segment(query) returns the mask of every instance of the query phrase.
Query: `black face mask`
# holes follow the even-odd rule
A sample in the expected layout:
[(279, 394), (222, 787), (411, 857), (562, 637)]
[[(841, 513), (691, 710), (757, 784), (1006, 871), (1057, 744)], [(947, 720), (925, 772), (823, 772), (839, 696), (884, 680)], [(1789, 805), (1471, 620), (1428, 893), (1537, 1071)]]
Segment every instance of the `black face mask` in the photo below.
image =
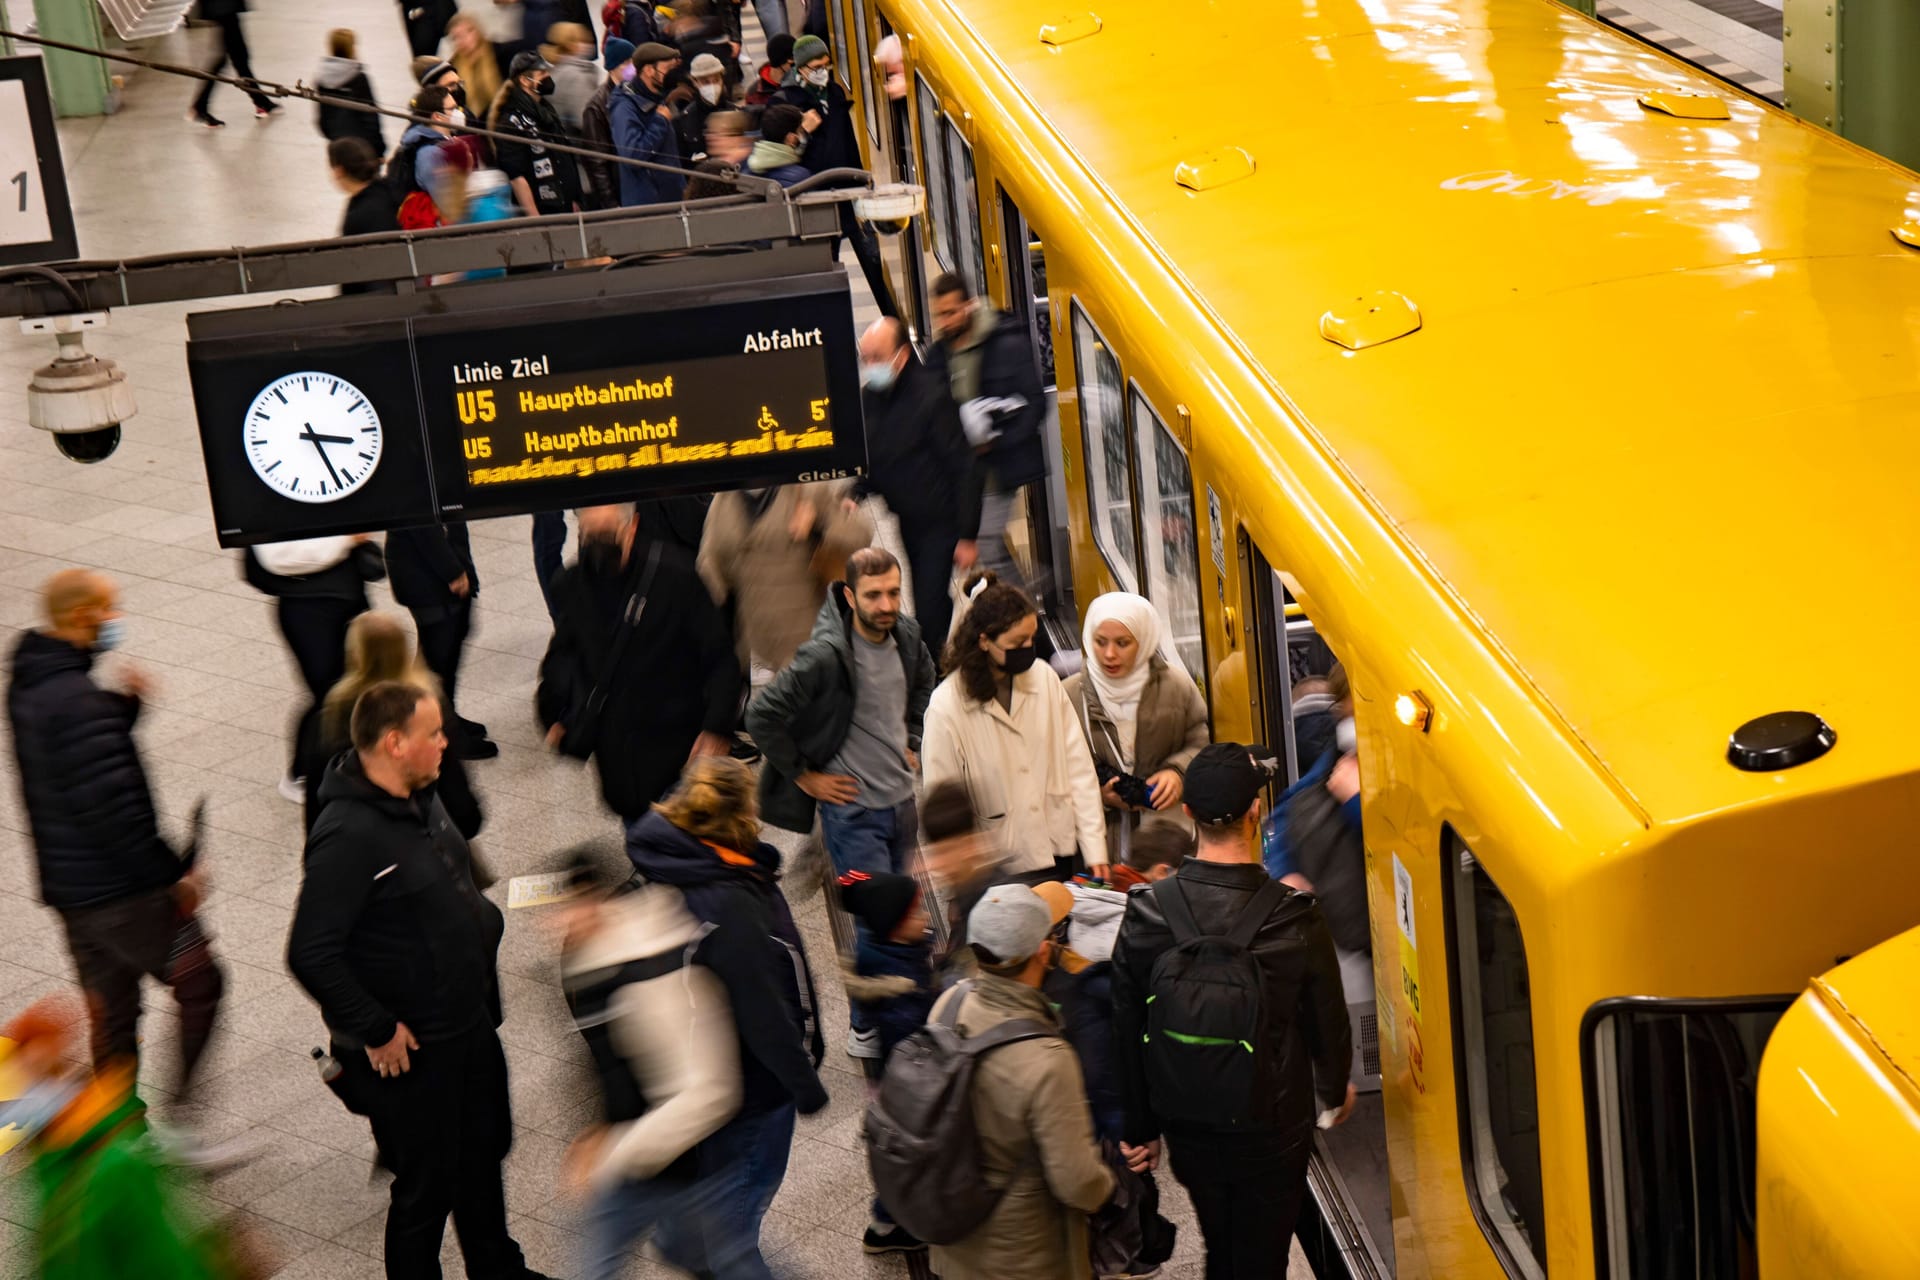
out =
[(536, 85), (536, 94), (541, 97), (552, 97), (557, 90), (557, 84), (553, 79), (549, 78)]
[(583, 539), (579, 553), (579, 561), (588, 576), (605, 580), (616, 576), (621, 571), (623, 550), (619, 540), (610, 538)]
[(1037, 649), (1031, 641), (1019, 648), (1009, 648), (1004, 651), (1003, 669), (1011, 676), (1016, 676), (1025, 672), (1033, 666), (1037, 657)]
[(467, 96), (464, 84), (455, 84), (450, 90), (452, 101), (455, 105), (464, 109), (467, 101)]

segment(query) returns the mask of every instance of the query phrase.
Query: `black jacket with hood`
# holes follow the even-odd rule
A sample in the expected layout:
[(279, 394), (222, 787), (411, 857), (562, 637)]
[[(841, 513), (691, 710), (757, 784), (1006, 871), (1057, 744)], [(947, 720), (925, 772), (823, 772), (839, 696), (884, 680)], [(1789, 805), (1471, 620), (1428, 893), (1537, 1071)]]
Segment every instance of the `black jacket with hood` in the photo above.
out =
[[(322, 103), (316, 107), (318, 129), (330, 142), (343, 137), (358, 136), (368, 142), (376, 156), (383, 156), (386, 151), (380, 116), (371, 112), (357, 111), (345, 106)], [(374, 105), (374, 97), (364, 65), (354, 59), (330, 56), (323, 59), (315, 76), (315, 89), (329, 96)]]
[(800, 936), (777, 880), (781, 854), (764, 841), (747, 855), (702, 841), (653, 811), (629, 829), (626, 852), (645, 881), (678, 887), (693, 915), (711, 926), (694, 958), (724, 983), (740, 1039), (743, 1114), (764, 1113), (792, 1101), (801, 1114), (813, 1114), (830, 1100), (816, 1071), (825, 1054), (817, 997)]
[[(808, 641), (797, 651), (794, 659), (752, 703), (746, 717), (747, 730), (766, 758), (758, 781), (760, 810), (764, 821), (788, 830), (806, 832), (812, 828), (816, 803), (794, 781), (803, 772), (825, 770), (841, 749), (850, 731), (855, 707), (857, 663), (852, 646), (852, 612), (839, 583), (829, 588)], [(894, 636), (907, 681), (907, 742), (910, 750), (919, 751), (925, 711), (939, 678), (935, 664), (924, 643), (918, 622), (902, 614), (895, 624)]]
[(294, 978), (315, 999), (337, 1043), (351, 1047), (386, 1044), (403, 1022), (422, 1045), (449, 1040), (482, 1025), (497, 1027), (502, 1019), (496, 955), (505, 928), (502, 913), (474, 886), (468, 844), (431, 790), (402, 799), (370, 783), (356, 754), (349, 752), (330, 765), (320, 791), (323, 807), (307, 840), (304, 877), (288, 942), (287, 961)]
[(856, 495), (879, 494), (903, 525), (971, 540), (980, 526), (981, 502), (973, 481), (974, 455), (967, 443), (944, 369), (928, 367), (910, 352), (895, 382), (884, 391), (862, 389), (862, 406), (867, 429), (869, 464), (867, 476), (856, 484)]
[[(1046, 479), (1047, 467), (1041, 433), (1048, 406), (1035, 357), (1032, 338), (1025, 321), (1011, 313), (1000, 313), (980, 345), (980, 397), (1024, 401), (1026, 407), (999, 415), (993, 423), (998, 433), (979, 456), (979, 478), (983, 482), (989, 475), (1001, 490), (1010, 490)], [(944, 343), (935, 346), (943, 374), (951, 358)]]
[(100, 688), (89, 675), (96, 653), (35, 631), (27, 631), (15, 646), (8, 692), (8, 710), (20, 783), (38, 864), (42, 901), (59, 910), (72, 910), (99, 906), (176, 883), (187, 868), (160, 834), (149, 785), (132, 732), (142, 704), (135, 698)]

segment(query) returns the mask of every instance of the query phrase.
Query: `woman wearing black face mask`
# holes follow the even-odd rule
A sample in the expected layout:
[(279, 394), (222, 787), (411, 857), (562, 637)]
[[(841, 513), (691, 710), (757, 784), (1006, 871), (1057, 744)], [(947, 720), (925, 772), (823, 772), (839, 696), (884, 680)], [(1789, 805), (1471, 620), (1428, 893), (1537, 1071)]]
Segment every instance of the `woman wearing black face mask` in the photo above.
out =
[(997, 843), (1002, 860), (999, 875), (1031, 882), (1068, 877), (1083, 864), (1099, 877), (1106, 873), (1105, 821), (1093, 762), (1071, 704), (1051, 667), (1036, 661), (1037, 612), (1025, 593), (986, 574), (976, 579), (945, 658), (946, 677), (934, 693), (926, 713), (923, 752), (926, 785), (952, 780), (967, 786), (982, 830)]

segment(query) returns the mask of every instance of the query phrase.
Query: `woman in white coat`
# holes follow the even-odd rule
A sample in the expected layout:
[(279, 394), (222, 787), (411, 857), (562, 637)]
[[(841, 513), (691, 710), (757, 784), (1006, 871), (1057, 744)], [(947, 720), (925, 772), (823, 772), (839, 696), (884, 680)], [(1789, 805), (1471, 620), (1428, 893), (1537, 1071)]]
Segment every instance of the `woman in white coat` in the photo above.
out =
[(998, 845), (1004, 874), (1031, 882), (1048, 878), (1067, 879), (1079, 865), (1104, 878), (1107, 860), (1106, 823), (1093, 761), (1072, 707), (1051, 667), (1035, 661), (1036, 607), (1022, 590), (989, 579), (974, 590), (949, 646), (945, 664), (948, 675), (935, 690), (926, 713), (923, 741), (924, 776), (928, 788), (951, 779), (967, 787), (983, 832)]

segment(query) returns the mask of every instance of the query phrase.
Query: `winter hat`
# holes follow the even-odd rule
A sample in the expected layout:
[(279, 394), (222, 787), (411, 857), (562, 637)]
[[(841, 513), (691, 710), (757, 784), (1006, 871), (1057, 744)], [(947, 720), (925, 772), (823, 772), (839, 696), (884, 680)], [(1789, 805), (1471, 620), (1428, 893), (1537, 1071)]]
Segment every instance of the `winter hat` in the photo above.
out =
[(617, 36), (608, 38), (605, 45), (603, 59), (604, 68), (610, 72), (632, 59), (635, 52), (635, 44)]
[(841, 903), (845, 910), (865, 925), (873, 935), (886, 938), (909, 912), (920, 892), (919, 884), (911, 876), (888, 873), (869, 873), (855, 870), (838, 877)]
[(795, 39), (791, 34), (783, 32), (769, 38), (766, 49), (767, 66), (780, 67), (792, 60), (795, 43)]
[(796, 67), (802, 67), (814, 60), (828, 55), (828, 47), (820, 37), (812, 35), (804, 35), (794, 42), (793, 57)]
[(435, 82), (445, 75), (456, 70), (452, 63), (439, 59), (428, 59), (428, 65), (419, 74), (417, 78), (419, 84), (425, 85)]
[(689, 74), (696, 79), (705, 76), (723, 75), (725, 67), (717, 57), (709, 53), (702, 53), (695, 58), (691, 64)]

